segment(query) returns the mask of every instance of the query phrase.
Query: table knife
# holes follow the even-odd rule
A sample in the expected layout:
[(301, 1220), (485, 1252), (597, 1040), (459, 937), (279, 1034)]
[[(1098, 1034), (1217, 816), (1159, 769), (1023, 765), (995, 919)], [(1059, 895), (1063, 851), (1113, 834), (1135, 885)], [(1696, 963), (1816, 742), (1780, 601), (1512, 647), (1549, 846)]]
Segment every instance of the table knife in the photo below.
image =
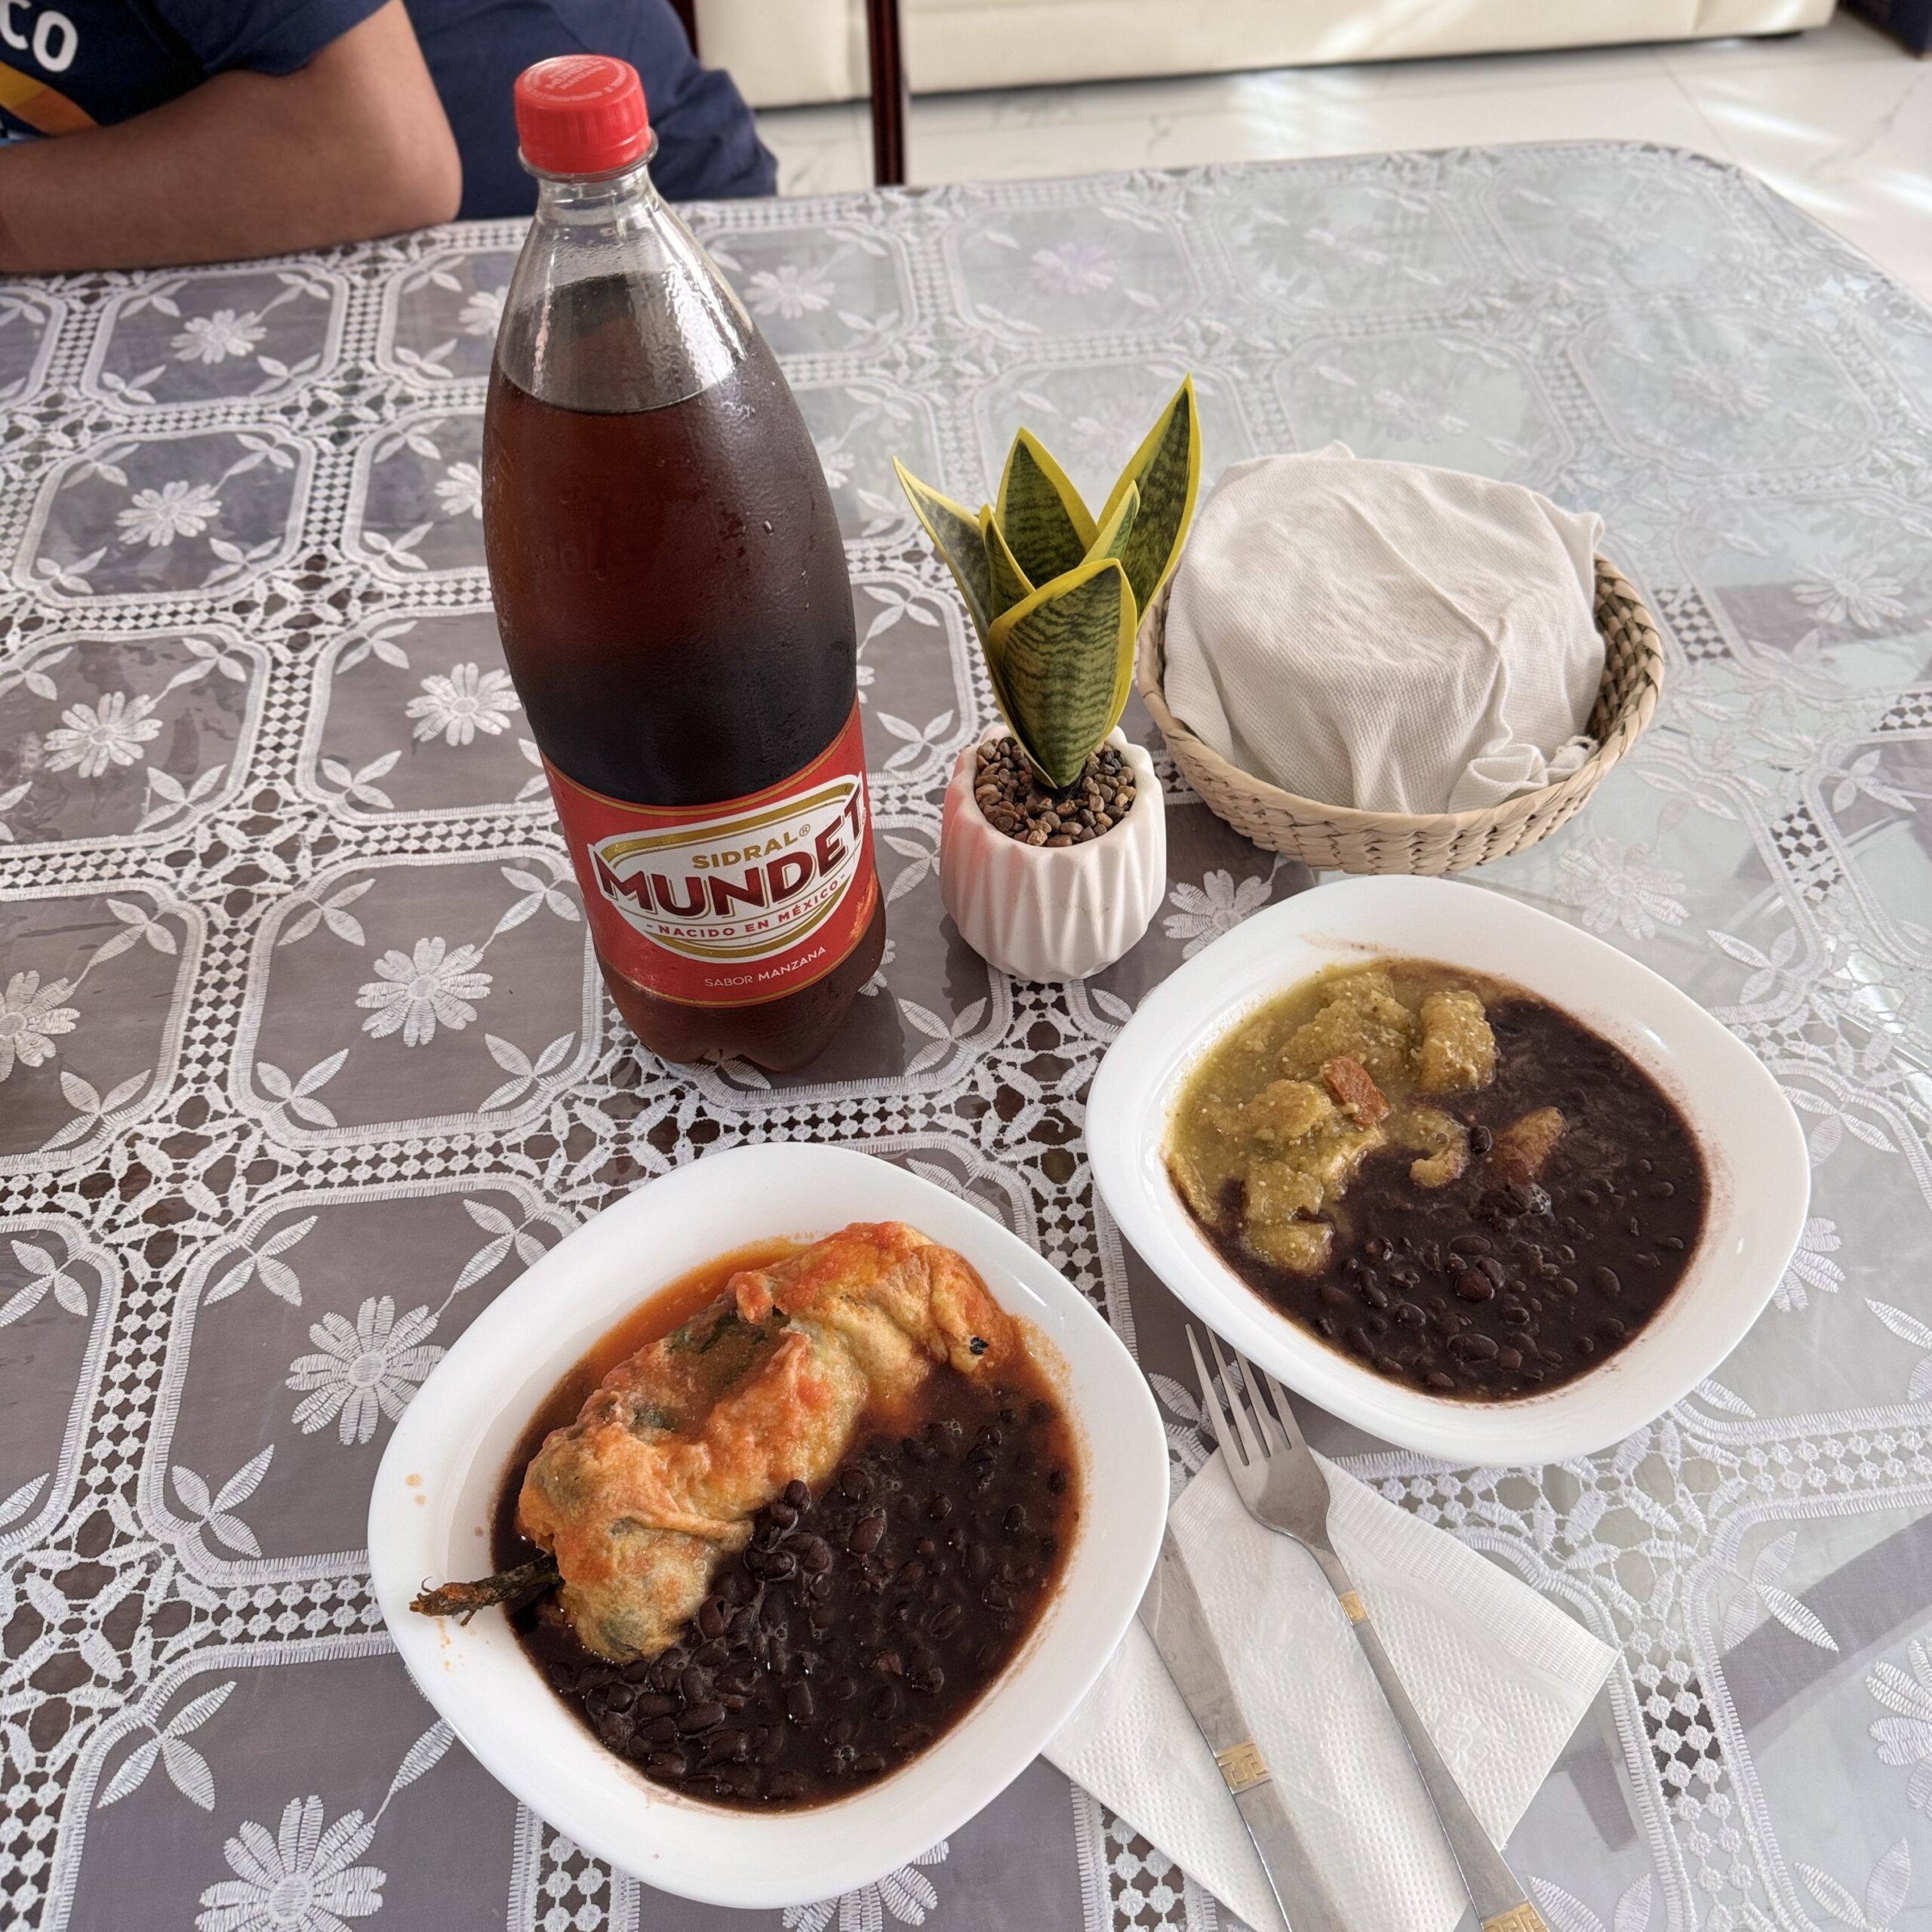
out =
[(1159, 1558), (1139, 1607), (1139, 1615), (1215, 1758), (1291, 1932), (1346, 1932), (1345, 1923), (1291, 1818), (1249, 1727), (1185, 1559), (1170, 1528), (1164, 1534)]

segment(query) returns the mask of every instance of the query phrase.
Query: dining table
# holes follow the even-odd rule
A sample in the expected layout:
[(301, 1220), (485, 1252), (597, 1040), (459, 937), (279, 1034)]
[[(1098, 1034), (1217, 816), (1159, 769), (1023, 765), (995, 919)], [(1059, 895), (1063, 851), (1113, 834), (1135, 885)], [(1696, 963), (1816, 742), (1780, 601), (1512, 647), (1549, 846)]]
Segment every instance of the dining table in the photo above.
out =
[[(531, 734), (503, 664), (484, 564), (479, 463), (485, 382), (521, 224), (464, 223), (279, 260), (0, 282), (0, 1923), (50, 1932), (1236, 1932), (1238, 1922), (1173, 1860), (1041, 1759), (946, 1841), (845, 1897), (744, 1915), (660, 1894), (592, 1858), (489, 1779), (415, 1691), (383, 1630), (363, 1548), (371, 1483), (398, 1416), (481, 1309), (574, 1227), (679, 1164), (752, 1142), (832, 1141), (896, 1161), (1004, 1223), (1076, 1284), (1136, 1355), (1161, 1407), (1177, 1491), (1208, 1458), (1175, 1300), (1123, 1242), (1092, 1182), (1082, 1132), (1095, 1068), (1146, 990), (1254, 912), (1321, 881), (1223, 826), (1186, 786), (1137, 699), (1126, 720), (1162, 775), (1169, 844), (1165, 900), (1139, 945), (1084, 983), (1016, 981), (980, 959), (943, 914), (937, 872), (942, 797), (954, 761), (995, 714), (975, 637), (894, 482), (891, 459), (977, 505), (1023, 422), (1095, 501), (1167, 396), (1192, 374), (1210, 479), (1243, 458), (1330, 445), (1509, 479), (1605, 518), (1604, 547), (1659, 620), (1668, 666), (1654, 727), (1560, 832), (1470, 877), (1598, 934), (1674, 982), (1763, 1058), (1803, 1124), (1813, 1192), (1801, 1247), (1747, 1339), (1688, 1399), (1619, 1444), (1548, 1468), (1452, 1467), (1310, 1414), (1312, 1440), (1389, 1499), (1472, 1546), (1611, 1644), (1616, 1665), (1507, 1847), (1552, 1932), (1901, 1931), (1932, 1916), (1932, 315), (1870, 260), (1738, 169), (1670, 148), (1587, 141), (695, 205), (685, 212), (783, 362), (839, 509), (852, 582), (887, 952), (830, 1048), (801, 1073), (658, 1062), (626, 1031), (603, 990)], [(1457, 1748), (1509, 1752), (1498, 1713), (1469, 1707)]]

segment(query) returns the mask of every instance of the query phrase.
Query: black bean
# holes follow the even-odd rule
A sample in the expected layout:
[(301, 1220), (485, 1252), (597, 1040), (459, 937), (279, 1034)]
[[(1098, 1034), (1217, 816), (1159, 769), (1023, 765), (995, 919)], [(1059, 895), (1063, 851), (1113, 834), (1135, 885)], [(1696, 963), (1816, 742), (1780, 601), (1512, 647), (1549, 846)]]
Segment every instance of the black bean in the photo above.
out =
[(870, 1714), (874, 1721), (881, 1723), (889, 1723), (897, 1718), (901, 1707), (900, 1694), (893, 1684), (888, 1684), (882, 1686), (875, 1694), (870, 1706)]
[(1468, 1302), (1478, 1303), (1487, 1302), (1493, 1298), (1496, 1292), (1496, 1285), (1484, 1272), (1472, 1269), (1457, 1278), (1455, 1291), (1459, 1298)]
[(685, 1669), (681, 1675), (678, 1690), (688, 1705), (702, 1703), (708, 1700), (712, 1687), (709, 1671), (694, 1663)]
[(1450, 1352), (1466, 1361), (1488, 1360), (1497, 1355), (1500, 1345), (1494, 1339), (1479, 1333), (1466, 1332), (1451, 1337), (1447, 1345)]
[(596, 1727), (600, 1737), (609, 1747), (621, 1750), (632, 1737), (635, 1727), (629, 1714), (619, 1711), (608, 1711), (599, 1719)]
[(1017, 1534), (1024, 1531), (1026, 1525), (1026, 1514), (1023, 1506), (1015, 1503), (1004, 1512), (1001, 1519), (1002, 1527), (1010, 1534)]
[(1392, 1312), (1394, 1318), (1398, 1324), (1412, 1327), (1420, 1325), (1426, 1319), (1424, 1310), (1414, 1302), (1404, 1301), (1396, 1304)]
[(617, 1711), (624, 1711), (630, 1709), (638, 1696), (635, 1688), (626, 1682), (620, 1681), (601, 1694), (607, 1708)]
[(683, 1756), (666, 1752), (651, 1755), (645, 1761), (645, 1768), (652, 1777), (662, 1781), (681, 1782), (687, 1775), (686, 1764)]
[(860, 1516), (855, 1523), (848, 1539), (847, 1548), (854, 1553), (862, 1555), (869, 1555), (877, 1548), (885, 1532), (887, 1518), (882, 1513), (875, 1511)]
[(1440, 1392), (1453, 1390), (1456, 1385), (1452, 1377), (1438, 1370), (1429, 1371), (1425, 1377), (1426, 1386), (1431, 1389)]
[(1361, 1300), (1374, 1309), (1386, 1311), (1391, 1306), (1391, 1297), (1389, 1291), (1377, 1283), (1364, 1278), (1361, 1283), (1359, 1291)]
[(638, 1737), (641, 1742), (648, 1746), (659, 1746), (669, 1743), (678, 1734), (676, 1720), (667, 1715), (654, 1717), (638, 1726)]
[(1492, 1130), (1484, 1125), (1476, 1125), (1470, 1131), (1470, 1143), (1472, 1151), (1479, 1156), (1486, 1155), (1494, 1149), (1494, 1137)]
[(841, 1715), (833, 1719), (826, 1727), (826, 1737), (835, 1746), (850, 1744), (856, 1734), (856, 1725), (851, 1716)]
[(802, 1512), (810, 1506), (811, 1498), (810, 1489), (802, 1480), (794, 1479), (788, 1483), (783, 1494), (783, 1500), (792, 1508)]
[(768, 1505), (767, 1513), (769, 1521), (783, 1530), (789, 1531), (798, 1521), (798, 1510), (783, 1500)]
[(808, 1787), (806, 1780), (795, 1772), (779, 1772), (771, 1777), (767, 1787), (768, 1793), (774, 1801), (789, 1802), (803, 1796)]
[(1591, 1272), (1592, 1281), (1597, 1288), (1607, 1294), (1615, 1295), (1620, 1292), (1622, 1285), (1620, 1278), (1615, 1270), (1605, 1265), (1599, 1264), (1592, 1267)]
[(857, 1695), (859, 1687), (855, 1680), (848, 1674), (841, 1672), (829, 1679), (825, 1687), (826, 1693), (835, 1703), (848, 1703)]
[(707, 1638), (716, 1638), (724, 1635), (728, 1626), (725, 1611), (720, 1600), (715, 1596), (706, 1599), (697, 1612), (696, 1621), (700, 1633)]
[(721, 1723), (726, 1714), (723, 1706), (714, 1699), (688, 1707), (677, 1720), (679, 1730), (688, 1735), (709, 1730)]

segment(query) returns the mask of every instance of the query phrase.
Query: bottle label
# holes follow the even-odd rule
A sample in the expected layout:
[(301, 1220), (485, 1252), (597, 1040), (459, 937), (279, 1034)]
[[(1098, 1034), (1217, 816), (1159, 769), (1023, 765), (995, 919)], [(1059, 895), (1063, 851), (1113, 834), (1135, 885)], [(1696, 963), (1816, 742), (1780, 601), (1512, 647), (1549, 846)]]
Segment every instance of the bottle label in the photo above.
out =
[(799, 771), (755, 795), (690, 808), (658, 808), (614, 799), (580, 786), (546, 762), (545, 767), (598, 949), (608, 965), (651, 994), (688, 1004), (724, 1008), (767, 1003), (814, 983), (844, 961), (868, 928), (878, 897), (860, 715), (857, 703), (846, 724), (828, 749)]

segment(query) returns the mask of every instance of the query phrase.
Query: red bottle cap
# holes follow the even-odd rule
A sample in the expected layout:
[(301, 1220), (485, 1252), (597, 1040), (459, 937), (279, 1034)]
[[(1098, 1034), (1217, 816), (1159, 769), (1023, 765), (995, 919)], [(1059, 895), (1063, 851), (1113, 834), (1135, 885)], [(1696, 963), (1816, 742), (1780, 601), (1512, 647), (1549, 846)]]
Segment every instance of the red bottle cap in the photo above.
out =
[(650, 143), (646, 100), (637, 72), (629, 63), (612, 57), (571, 55), (546, 59), (524, 70), (514, 85), (515, 122), (522, 155), (530, 167), (551, 174), (589, 174), (619, 168), (644, 157)]

